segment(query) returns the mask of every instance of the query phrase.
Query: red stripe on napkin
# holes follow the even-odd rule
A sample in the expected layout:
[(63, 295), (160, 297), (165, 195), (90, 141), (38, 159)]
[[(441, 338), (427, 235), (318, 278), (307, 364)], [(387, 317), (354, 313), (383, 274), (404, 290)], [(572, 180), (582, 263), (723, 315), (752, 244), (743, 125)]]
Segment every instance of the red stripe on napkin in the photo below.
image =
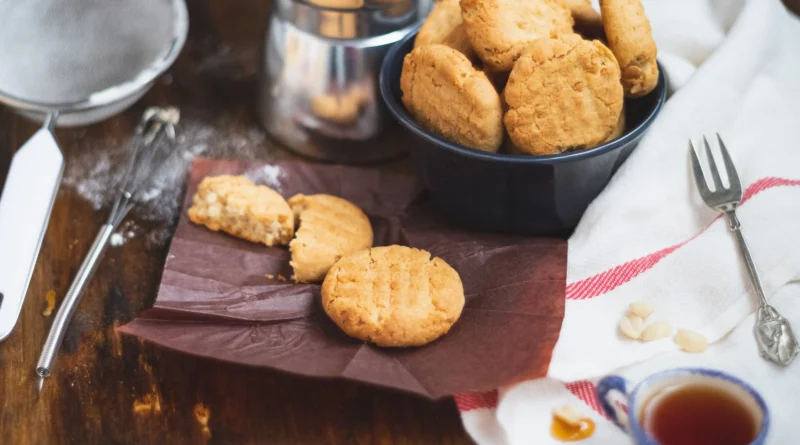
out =
[(596, 387), (592, 382), (585, 380), (573, 382), (565, 383), (564, 386), (574, 395), (599, 414), (606, 416), (600, 405), (599, 401), (596, 394)]
[(463, 412), (481, 408), (495, 408), (498, 403), (498, 394), (496, 390), (492, 391), (486, 392), (468, 392), (455, 394), (454, 397), (457, 408), (459, 412)]
[[(636, 259), (630, 261), (585, 279), (566, 285), (566, 300), (583, 300), (593, 298), (608, 292), (632, 279), (653, 267), (665, 257), (703, 233), (710, 225), (688, 240)], [(774, 177), (768, 177), (759, 180), (749, 186), (743, 194), (742, 204), (755, 195), (770, 188), (782, 186), (800, 186), (800, 181)]]

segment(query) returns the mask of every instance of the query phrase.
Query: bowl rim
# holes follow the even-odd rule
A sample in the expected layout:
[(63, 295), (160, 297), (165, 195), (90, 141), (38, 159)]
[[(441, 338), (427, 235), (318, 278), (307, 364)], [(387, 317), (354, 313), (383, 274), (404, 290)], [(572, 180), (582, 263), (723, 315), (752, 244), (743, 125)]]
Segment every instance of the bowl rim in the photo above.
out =
[(552, 155), (521, 155), (487, 152), (471, 148), (445, 140), (429, 132), (420, 126), (410, 117), (402, 104), (394, 98), (391, 89), (389, 67), (398, 56), (400, 49), (417, 36), (420, 25), (413, 28), (404, 38), (393, 44), (382, 61), (379, 76), (379, 88), (384, 103), (401, 125), (419, 137), (432, 144), (463, 156), (482, 160), (515, 164), (553, 164), (576, 161), (597, 156), (623, 147), (635, 140), (651, 125), (666, 101), (666, 79), (663, 67), (658, 61), (659, 77), (656, 87), (650, 94), (658, 94), (655, 105), (649, 113), (639, 124), (622, 136), (614, 140), (589, 149)]

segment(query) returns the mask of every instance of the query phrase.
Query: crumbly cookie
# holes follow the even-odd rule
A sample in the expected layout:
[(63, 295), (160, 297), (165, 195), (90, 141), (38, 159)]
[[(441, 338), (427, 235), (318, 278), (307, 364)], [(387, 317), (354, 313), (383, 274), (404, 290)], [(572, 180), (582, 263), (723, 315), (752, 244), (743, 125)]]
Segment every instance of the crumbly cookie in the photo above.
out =
[(458, 273), (443, 260), (436, 257), (432, 258), (428, 251), (395, 245), (386, 247), (377, 247), (345, 257), (333, 266), (324, 281), (321, 292), (323, 308), (331, 319), (348, 335), (380, 346), (393, 347), (420, 346), (428, 343), (447, 333), (460, 316), (465, 302), (463, 286)]
[(193, 204), (188, 211), (189, 219), (194, 223), (203, 225), (214, 231), (222, 231), (243, 239), (269, 246), (289, 244), (294, 234), (294, 214), (285, 199), (278, 193), (266, 186), (256, 185), (244, 176), (221, 175), (213, 177), (207, 177), (202, 180), (196, 193), (193, 198)]
[(461, 0), (460, 4), (464, 26), (471, 45), (484, 63), (495, 71), (510, 71), (514, 63), (530, 41), (543, 37), (554, 37), (562, 33), (572, 33), (573, 19), (569, 9), (561, 0)]
[(658, 81), (658, 69), (656, 61), (657, 49), (652, 36), (650, 24), (640, 0), (600, 0), (602, 19), (609, 46), (616, 58), (621, 69), (621, 79), (626, 97), (639, 97), (645, 95), (654, 89)]
[(586, 41), (574, 33), (553, 39), (540, 39), (532, 42), (514, 66), (504, 93), (509, 109), (505, 114), (504, 121), (510, 137), (516, 146), (527, 153), (539, 155), (556, 154), (571, 149), (592, 147), (607, 139), (617, 124), (623, 103), (623, 93), (620, 81), (620, 70), (611, 51), (598, 41)]
[(352, 253), (372, 247), (373, 237), (372, 227), (369, 220), (362, 210), (348, 201), (338, 197), (324, 194), (308, 195), (299, 194), (290, 198), (288, 202), (298, 224), (296, 236), (289, 245), (291, 253), (291, 265), (294, 272), (294, 280), (298, 282), (313, 282), (322, 281), (330, 268), (341, 258)]
[(403, 103), (415, 121), (430, 131), (458, 144), (485, 151), (496, 152), (502, 141), (503, 134), (502, 113), (499, 95), (485, 74), (473, 67), (467, 57), (452, 48), (439, 44), (417, 47), (405, 56), (400, 82)]
[(443, 44), (452, 48), (462, 53), (470, 59), (474, 59), (476, 55), (468, 39), (462, 23), (461, 11), (459, 3), (459, 0), (440, 0), (433, 8), (419, 30), (414, 43), (414, 48), (426, 45), (435, 44)]

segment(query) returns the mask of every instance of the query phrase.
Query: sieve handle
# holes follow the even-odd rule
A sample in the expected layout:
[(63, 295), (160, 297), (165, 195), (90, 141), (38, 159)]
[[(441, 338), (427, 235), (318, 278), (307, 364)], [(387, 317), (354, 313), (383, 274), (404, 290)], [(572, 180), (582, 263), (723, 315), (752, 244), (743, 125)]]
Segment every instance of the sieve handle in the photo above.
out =
[(64, 161), (63, 156), (50, 129), (55, 124), (56, 115), (50, 115), (47, 120), (44, 127), (36, 132), (13, 156), (0, 200), (0, 340), (4, 339), (10, 334), (17, 323), (46, 230), (63, 171)]

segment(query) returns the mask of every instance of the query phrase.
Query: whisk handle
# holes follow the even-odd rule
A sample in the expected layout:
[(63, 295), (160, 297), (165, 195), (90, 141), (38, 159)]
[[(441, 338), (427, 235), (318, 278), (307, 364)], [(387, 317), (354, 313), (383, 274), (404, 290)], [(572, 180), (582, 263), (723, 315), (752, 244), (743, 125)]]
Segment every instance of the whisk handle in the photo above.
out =
[(110, 224), (105, 224), (98, 233), (92, 245), (68, 291), (55, 317), (37, 364), (36, 373), (41, 378), (48, 377), (72, 316), (80, 301), (83, 291), (90, 280), (108, 244), (110, 238), (114, 230), (114, 226)]

